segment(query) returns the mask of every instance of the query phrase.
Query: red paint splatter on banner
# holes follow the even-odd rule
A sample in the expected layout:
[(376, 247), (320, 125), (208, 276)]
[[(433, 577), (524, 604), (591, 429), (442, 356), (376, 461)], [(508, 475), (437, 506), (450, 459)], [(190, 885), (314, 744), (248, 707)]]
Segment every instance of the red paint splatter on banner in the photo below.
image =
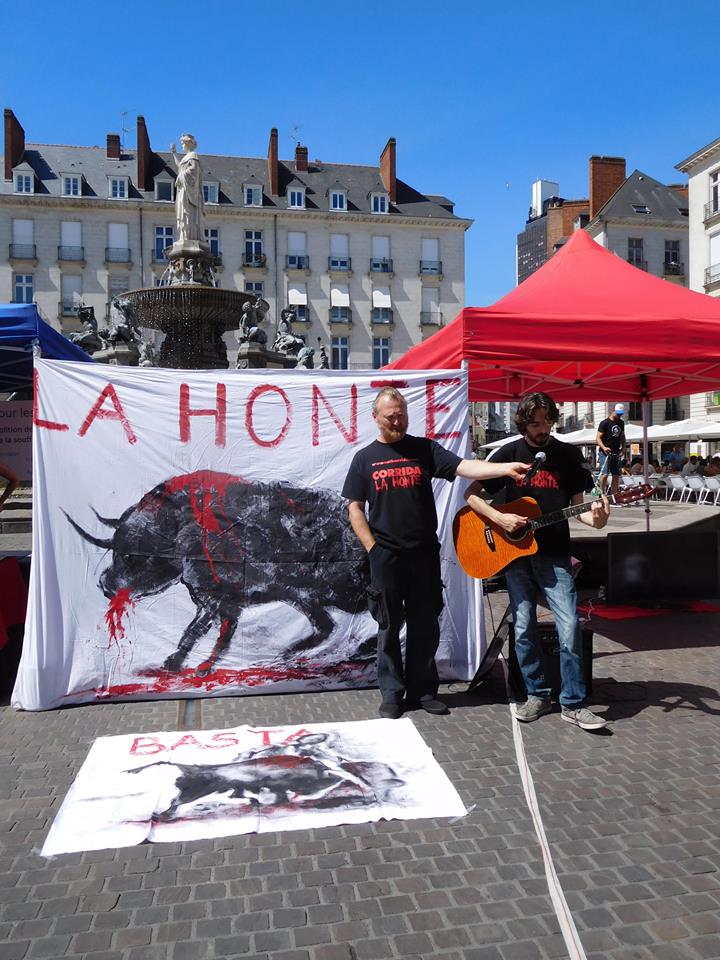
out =
[(264, 665), (237, 670), (218, 668), (205, 677), (198, 676), (194, 668), (186, 668), (179, 673), (169, 672), (159, 668), (144, 670), (134, 682), (76, 691), (64, 698), (68, 703), (92, 695), (97, 700), (110, 700), (133, 696), (146, 697), (158, 694), (190, 693), (196, 691), (210, 693), (233, 687), (258, 688), (284, 682), (325, 680), (334, 683), (347, 683), (361, 686), (374, 681), (374, 677), (368, 677), (368, 669), (375, 666), (365, 661), (343, 661), (329, 665), (321, 661), (301, 660), (291, 667), (286, 665)]
[(164, 483), (163, 488), (166, 496), (181, 491), (187, 493), (193, 516), (200, 527), (203, 551), (209, 564), (212, 576), (216, 583), (220, 582), (207, 546), (207, 537), (209, 533), (221, 534), (225, 533), (215, 510), (228, 520), (224, 507), (224, 498), (230, 485), (248, 482), (241, 478), (206, 470), (202, 470), (172, 478)]
[(128, 589), (124, 588), (119, 590), (110, 600), (107, 612), (105, 618), (111, 642), (118, 643), (120, 640), (125, 638), (125, 629), (122, 621), (124, 616), (129, 613), (130, 608), (134, 607), (135, 603)]

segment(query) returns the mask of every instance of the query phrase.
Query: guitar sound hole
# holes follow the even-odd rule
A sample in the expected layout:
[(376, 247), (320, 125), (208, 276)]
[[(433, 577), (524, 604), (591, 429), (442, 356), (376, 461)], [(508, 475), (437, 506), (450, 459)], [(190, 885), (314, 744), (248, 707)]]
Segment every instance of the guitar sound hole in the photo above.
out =
[(511, 542), (518, 542), (524, 539), (528, 534), (528, 530), (527, 526), (524, 526), (511, 533), (506, 532), (505, 537)]

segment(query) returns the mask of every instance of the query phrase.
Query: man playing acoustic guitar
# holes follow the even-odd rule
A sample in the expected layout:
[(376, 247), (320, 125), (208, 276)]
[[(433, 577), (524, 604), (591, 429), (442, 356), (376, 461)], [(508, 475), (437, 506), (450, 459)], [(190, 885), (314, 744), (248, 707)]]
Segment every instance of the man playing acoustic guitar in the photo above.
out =
[[(562, 719), (586, 730), (596, 730), (605, 726), (606, 721), (585, 708), (586, 688), (582, 665), (581, 632), (576, 613), (576, 590), (571, 570), (569, 525), (566, 519), (536, 531), (537, 552), (516, 559), (505, 572), (513, 620), (516, 653), (528, 693), (527, 702), (516, 707), (515, 714), (518, 720), (530, 722), (551, 711), (550, 688), (544, 677), (536, 617), (537, 590), (542, 590), (555, 619), (560, 648), (561, 689), (560, 698)], [(520, 400), (514, 420), (522, 437), (499, 448), (491, 462), (536, 461), (528, 486), (511, 478), (476, 481), (466, 491), (467, 504), (482, 518), (511, 535), (527, 525), (528, 517), (519, 514), (497, 510), (480, 495), (483, 488), (492, 494), (505, 488), (508, 501), (529, 496), (535, 499), (544, 514), (583, 502), (583, 492), (592, 488), (592, 477), (582, 464), (580, 453), (576, 448), (551, 436), (551, 429), (559, 417), (555, 402), (545, 393), (529, 393)], [(603, 497), (576, 518), (598, 530), (606, 525), (609, 515), (608, 500)]]

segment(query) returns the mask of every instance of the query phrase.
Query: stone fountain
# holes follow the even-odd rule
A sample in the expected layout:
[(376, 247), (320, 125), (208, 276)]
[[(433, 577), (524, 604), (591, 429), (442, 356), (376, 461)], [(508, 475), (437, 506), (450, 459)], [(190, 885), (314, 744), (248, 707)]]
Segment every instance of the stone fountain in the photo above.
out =
[(112, 304), (132, 327), (147, 327), (165, 332), (158, 361), (158, 366), (191, 369), (228, 368), (227, 349), (222, 335), (228, 331), (237, 331), (242, 342), (243, 305), (256, 305), (257, 299), (253, 295), (218, 287), (213, 270), (215, 259), (203, 237), (204, 210), (202, 169), (195, 139), (190, 133), (180, 137), (183, 155), (178, 157), (174, 143), (171, 149), (177, 169), (176, 186), (176, 242), (164, 251), (168, 264), (157, 287), (129, 291), (114, 297)]

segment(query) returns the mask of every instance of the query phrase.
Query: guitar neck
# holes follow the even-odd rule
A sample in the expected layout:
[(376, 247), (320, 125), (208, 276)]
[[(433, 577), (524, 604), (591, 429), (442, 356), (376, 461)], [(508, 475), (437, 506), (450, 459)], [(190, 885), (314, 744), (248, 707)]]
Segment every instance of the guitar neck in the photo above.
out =
[[(574, 517), (591, 510), (594, 503), (601, 500), (595, 500), (593, 501), (585, 502), (545, 514), (539, 517), (529, 520), (527, 524), (527, 528), (534, 531), (543, 527), (557, 523), (569, 518)], [(607, 500), (611, 505), (617, 502), (614, 495), (609, 495)]]

